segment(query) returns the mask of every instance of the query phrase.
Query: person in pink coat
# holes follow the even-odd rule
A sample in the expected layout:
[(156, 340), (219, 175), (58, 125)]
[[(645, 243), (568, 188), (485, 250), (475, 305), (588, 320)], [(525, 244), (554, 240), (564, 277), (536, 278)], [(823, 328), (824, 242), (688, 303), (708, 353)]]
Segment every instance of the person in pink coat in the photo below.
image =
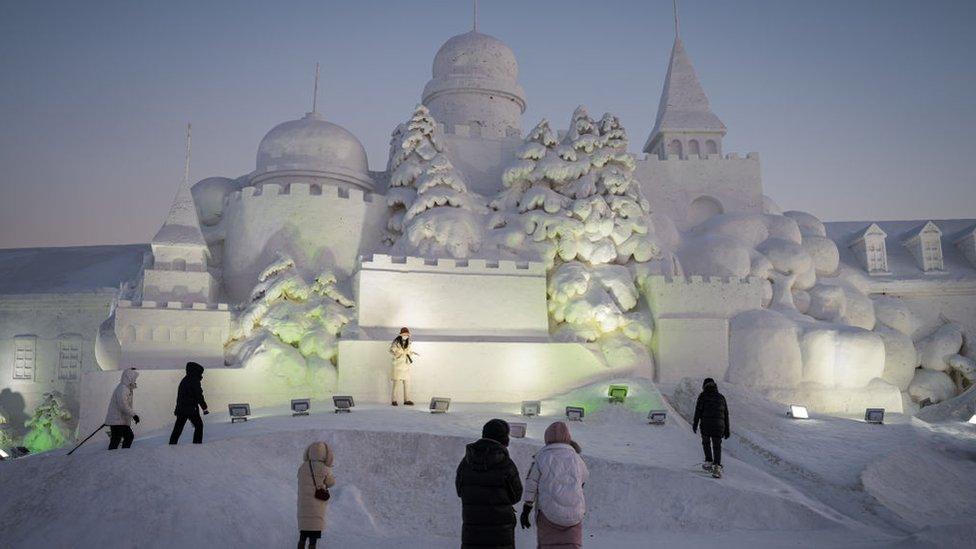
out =
[(535, 455), (526, 480), (521, 519), (521, 524), (524, 529), (532, 527), (530, 517), (532, 510), (536, 510), (537, 543), (539, 548), (566, 549), (582, 547), (582, 522), (587, 509), (583, 489), (589, 475), (586, 465), (580, 456), (580, 447), (571, 437), (567, 424), (557, 420), (544, 431), (546, 445)]

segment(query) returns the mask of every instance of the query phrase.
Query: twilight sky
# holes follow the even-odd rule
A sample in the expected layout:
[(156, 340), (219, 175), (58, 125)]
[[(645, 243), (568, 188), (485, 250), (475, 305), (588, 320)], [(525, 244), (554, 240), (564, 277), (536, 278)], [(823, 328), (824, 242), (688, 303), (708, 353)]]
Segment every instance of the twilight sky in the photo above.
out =
[[(322, 63), (319, 112), (356, 134), (367, 148), (372, 169), (384, 169), (390, 131), (418, 104), (436, 49), (451, 36), (471, 29), (471, 0), (252, 2), (248, 1), (166, 2), (99, 1), (69, 2), (0, 0), (0, 248), (15, 247), (148, 242), (164, 218), (182, 175), (184, 127), (188, 120), (194, 124), (192, 180), (215, 175), (235, 177), (252, 170), (258, 141), (273, 125), (309, 111), (314, 62)], [(725, 151), (760, 151), (765, 191), (785, 209), (803, 209), (827, 220), (976, 218), (973, 128), (976, 123), (976, 1), (902, 0), (680, 0), (681, 34), (713, 108), (728, 127)], [(577, 104), (585, 104), (594, 116), (609, 110), (620, 116), (630, 134), (632, 152), (638, 152), (653, 124), (673, 36), (671, 0), (481, 0), (478, 29), (506, 41), (515, 51), (528, 103), (522, 126), (528, 129), (544, 116), (563, 129)]]

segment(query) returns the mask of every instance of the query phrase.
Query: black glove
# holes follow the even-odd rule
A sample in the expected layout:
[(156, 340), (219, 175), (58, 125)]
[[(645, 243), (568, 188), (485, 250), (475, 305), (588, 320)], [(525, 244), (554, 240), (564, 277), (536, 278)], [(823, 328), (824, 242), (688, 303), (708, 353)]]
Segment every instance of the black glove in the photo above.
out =
[(210, 413), (208, 409), (204, 409), (203, 412), (204, 415), (208, 415)]
[(520, 518), (520, 524), (523, 529), (527, 529), (531, 528), (530, 514), (533, 508), (532, 504), (524, 503)]
[(730, 438), (730, 432), (728, 431), (726, 431), (723, 438), (727, 440), (728, 439)]
[(137, 425), (140, 421), (140, 419), (139, 415), (134, 415), (133, 418), (134, 421)]

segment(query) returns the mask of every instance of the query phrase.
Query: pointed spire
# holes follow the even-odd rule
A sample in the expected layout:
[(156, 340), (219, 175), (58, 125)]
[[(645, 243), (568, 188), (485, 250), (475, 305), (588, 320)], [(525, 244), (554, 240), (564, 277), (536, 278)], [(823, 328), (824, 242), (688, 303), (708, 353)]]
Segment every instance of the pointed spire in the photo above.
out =
[(676, 35), (660, 100), (655, 125), (645, 145), (645, 152), (650, 152), (653, 143), (659, 134), (667, 132), (696, 132), (725, 134), (727, 128), (711, 110), (708, 99), (702, 87), (681, 39)]
[(676, 39), (680, 36), (679, 31), (679, 21), (677, 5), (677, 0), (673, 0), (673, 11), (674, 21), (675, 37)]
[(313, 98), (312, 108), (311, 113), (317, 113), (317, 104), (318, 90), (320, 71), (320, 66), (319, 62), (316, 62), (315, 69), (314, 85)]
[(477, 33), (478, 27), (478, 0), (473, 0), (473, 31)]
[(199, 220), (190, 188), (189, 179), (189, 170), (191, 143), (191, 126), (188, 122), (186, 136), (185, 160), (183, 180), (180, 185), (166, 220), (152, 240), (152, 245), (163, 244), (206, 247), (207, 245), (199, 226)]

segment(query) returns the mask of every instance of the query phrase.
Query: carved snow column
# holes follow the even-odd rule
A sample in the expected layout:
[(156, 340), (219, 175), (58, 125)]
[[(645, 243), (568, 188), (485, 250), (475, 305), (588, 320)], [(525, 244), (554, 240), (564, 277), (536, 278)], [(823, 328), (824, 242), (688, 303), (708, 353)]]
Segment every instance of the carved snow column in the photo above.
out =
[(942, 272), (944, 268), (943, 256), (941, 240), (942, 232), (931, 220), (923, 225), (909, 232), (903, 241), (903, 245), (910, 251), (919, 267), (926, 273), (935, 272)]
[(870, 275), (884, 275), (889, 274), (887, 263), (886, 240), (887, 234), (875, 223), (873, 223), (855, 235), (849, 244), (850, 248)]

